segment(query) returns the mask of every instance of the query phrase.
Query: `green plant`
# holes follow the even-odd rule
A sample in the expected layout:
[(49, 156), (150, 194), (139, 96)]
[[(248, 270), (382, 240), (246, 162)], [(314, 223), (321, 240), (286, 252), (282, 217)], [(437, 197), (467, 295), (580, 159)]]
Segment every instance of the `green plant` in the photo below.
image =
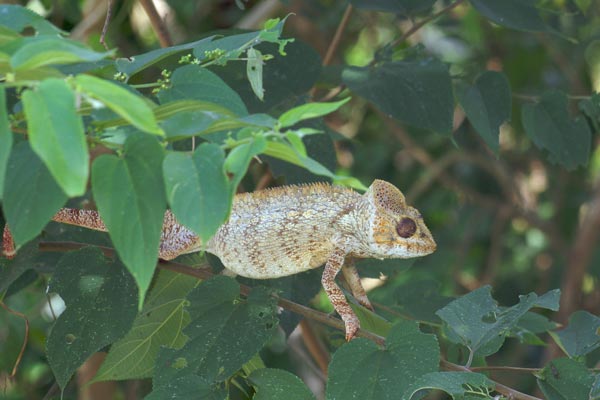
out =
[[(344, 10), (314, 2), (305, 3), (322, 11), (319, 21), (340, 20), (328, 54), (344, 53), (347, 65), (330, 66), (302, 41), (282, 37), (283, 27), (302, 15), (268, 20), (260, 31), (217, 32), (188, 43), (152, 50), (127, 58), (67, 38), (62, 30), (23, 6), (0, 5), (0, 196), (3, 214), (19, 247), (15, 260), (0, 259), (0, 292), (4, 309), (0, 331), (0, 370), (9, 370), (18, 359), (13, 386), (5, 374), (4, 393), (15, 398), (37, 398), (64, 390), (67, 398), (76, 390), (70, 378), (94, 352), (108, 352), (93, 382), (152, 379), (147, 398), (314, 398), (297, 374), (303, 363), (291, 361), (284, 340), (302, 318), (320, 321), (319, 328), (303, 321), (305, 340), (327, 374), (327, 399), (421, 398), (431, 388), (457, 399), (498, 398), (532, 399), (538, 389), (549, 399), (597, 399), (600, 395), (600, 378), (596, 366), (600, 344), (597, 265), (600, 224), (597, 135), (600, 119), (596, 20), (600, 9), (594, 2), (464, 0), (450, 1), (354, 1)], [(259, 189), (275, 178), (290, 183), (327, 180), (361, 190), (375, 176), (398, 182), (412, 202), (426, 191), (419, 205), (439, 244), (438, 252), (410, 270), (411, 262), (363, 260), (359, 265), (366, 276), (388, 276), (371, 294), (377, 313), (355, 306), (363, 328), (360, 338), (344, 344), (342, 322), (324, 313), (331, 308), (319, 294), (318, 270), (264, 283), (218, 276), (219, 261), (195, 255), (156, 265), (163, 213), (169, 207), (180, 221), (206, 241), (226, 219), (237, 188)], [(110, 236), (47, 223), (61, 206), (83, 207), (90, 202), (99, 209)], [(366, 132), (351, 162), (336, 163), (336, 117), (349, 121), (358, 116)], [(59, 294), (67, 307), (51, 324), (40, 319), (46, 292)], [(501, 385), (494, 365), (516, 359), (523, 364), (500, 368), (530, 378)], [(15, 336), (23, 339), (16, 314), (32, 321), (24, 358)], [(170, 2), (182, 24), (186, 23), (190, 2)], [(534, 361), (509, 356), (521, 349), (539, 349)], [(352, 26), (352, 9), (372, 21), (364, 27)], [(347, 141), (341, 140), (339, 159), (349, 156)], [(25, 383), (38, 380), (35, 392), (27, 392)], [(405, 165), (410, 158), (423, 166)], [(402, 162), (393, 162), (403, 150)]]

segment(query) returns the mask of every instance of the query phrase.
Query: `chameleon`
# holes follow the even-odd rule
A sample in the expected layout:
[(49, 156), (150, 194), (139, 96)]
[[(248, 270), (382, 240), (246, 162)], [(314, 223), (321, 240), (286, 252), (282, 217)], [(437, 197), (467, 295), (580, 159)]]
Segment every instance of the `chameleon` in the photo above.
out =
[[(403, 193), (392, 184), (382, 180), (375, 180), (364, 194), (343, 187), (322, 183), (284, 186), (235, 195), (229, 219), (219, 228), (214, 236), (205, 243), (192, 231), (179, 223), (169, 209), (165, 212), (158, 255), (160, 259), (171, 260), (180, 255), (204, 250), (217, 256), (231, 274), (256, 279), (267, 279), (287, 276), (325, 265), (321, 279), (322, 285), (334, 308), (345, 323), (345, 336), (348, 341), (356, 336), (360, 323), (335, 279), (341, 271), (354, 297), (362, 305), (373, 311), (353, 261), (358, 258), (410, 258), (424, 256), (436, 251), (436, 243), (418, 210), (407, 205)], [(97, 211), (68, 208), (61, 208), (52, 220), (100, 231), (108, 231)], [(9, 230), (6, 225), (3, 234), (3, 252), (8, 257), (15, 256), (14, 244)]]

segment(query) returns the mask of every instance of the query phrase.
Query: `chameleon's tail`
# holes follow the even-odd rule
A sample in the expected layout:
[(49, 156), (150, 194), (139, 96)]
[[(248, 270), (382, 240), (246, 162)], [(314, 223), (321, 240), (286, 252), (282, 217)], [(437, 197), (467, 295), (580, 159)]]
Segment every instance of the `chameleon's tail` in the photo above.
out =
[[(61, 208), (52, 219), (52, 221), (73, 225), (84, 227), (90, 229), (107, 232), (107, 230), (97, 211), (67, 208)], [(7, 223), (4, 228), (2, 242), (2, 253), (9, 259), (14, 257), (16, 253), (14, 240)]]

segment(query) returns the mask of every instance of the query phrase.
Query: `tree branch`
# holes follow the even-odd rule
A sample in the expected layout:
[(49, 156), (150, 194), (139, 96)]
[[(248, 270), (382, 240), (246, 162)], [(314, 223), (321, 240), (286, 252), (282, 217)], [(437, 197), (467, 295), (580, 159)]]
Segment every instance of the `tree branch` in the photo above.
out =
[(30, 326), (27, 317), (23, 314), (10, 308), (2, 301), (0, 301), (0, 306), (10, 313), (24, 320), (25, 324), (25, 333), (23, 343), (12, 370), (10, 376), (11, 379), (15, 377), (16, 373), (24, 354), (28, 341), (29, 332)]
[(390, 43), (390, 47), (394, 47), (407, 39), (414, 34), (424, 26), (430, 22), (447, 13), (459, 5), (465, 2), (465, 0), (458, 0), (450, 4), (439, 11), (423, 19), (415, 24), (398, 38)]
[[(330, 315), (317, 311), (273, 294), (273, 296), (277, 301), (279, 306), (287, 310), (319, 322), (345, 333), (345, 327), (343, 321)], [(209, 268), (198, 268), (171, 261), (165, 261), (161, 260), (158, 264), (159, 268), (191, 276), (203, 280), (208, 279), (215, 276)], [(73, 242), (40, 242), (39, 247), (41, 251), (53, 251), (64, 252), (79, 249), (90, 245)], [(495, 390), (513, 400), (540, 400), (542, 399), (527, 395), (516, 390), (491, 380), (495, 386)], [(368, 339), (383, 347), (385, 346), (385, 338), (369, 331), (360, 328), (356, 336)], [(454, 371), (473, 372), (469, 368), (452, 363), (441, 358), (440, 365), (444, 370)], [(113, 257), (115, 252), (112, 248), (101, 246), (94, 246), (101, 249), (106, 256)], [(240, 284), (240, 292), (243, 296), (247, 296), (251, 292), (252, 288)]]
[(326, 54), (323, 60), (323, 65), (325, 66), (330, 64), (336, 51), (339, 46), (342, 36), (342, 35), (346, 28), (353, 10), (353, 7), (350, 3), (347, 7), (337, 28), (333, 38), (329, 46)]
[(158, 13), (154, 4), (152, 0), (138, 0), (144, 9), (159, 40), (161, 47), (169, 47), (173, 45), (173, 44), (167, 29), (162, 19)]

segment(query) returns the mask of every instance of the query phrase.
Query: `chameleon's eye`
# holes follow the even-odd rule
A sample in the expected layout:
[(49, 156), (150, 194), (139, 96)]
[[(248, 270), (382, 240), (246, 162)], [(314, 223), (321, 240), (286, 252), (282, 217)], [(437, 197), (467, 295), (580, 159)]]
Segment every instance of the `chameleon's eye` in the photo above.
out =
[(405, 238), (409, 238), (415, 234), (417, 228), (415, 222), (412, 218), (405, 217), (400, 220), (396, 226), (396, 231), (400, 237)]

